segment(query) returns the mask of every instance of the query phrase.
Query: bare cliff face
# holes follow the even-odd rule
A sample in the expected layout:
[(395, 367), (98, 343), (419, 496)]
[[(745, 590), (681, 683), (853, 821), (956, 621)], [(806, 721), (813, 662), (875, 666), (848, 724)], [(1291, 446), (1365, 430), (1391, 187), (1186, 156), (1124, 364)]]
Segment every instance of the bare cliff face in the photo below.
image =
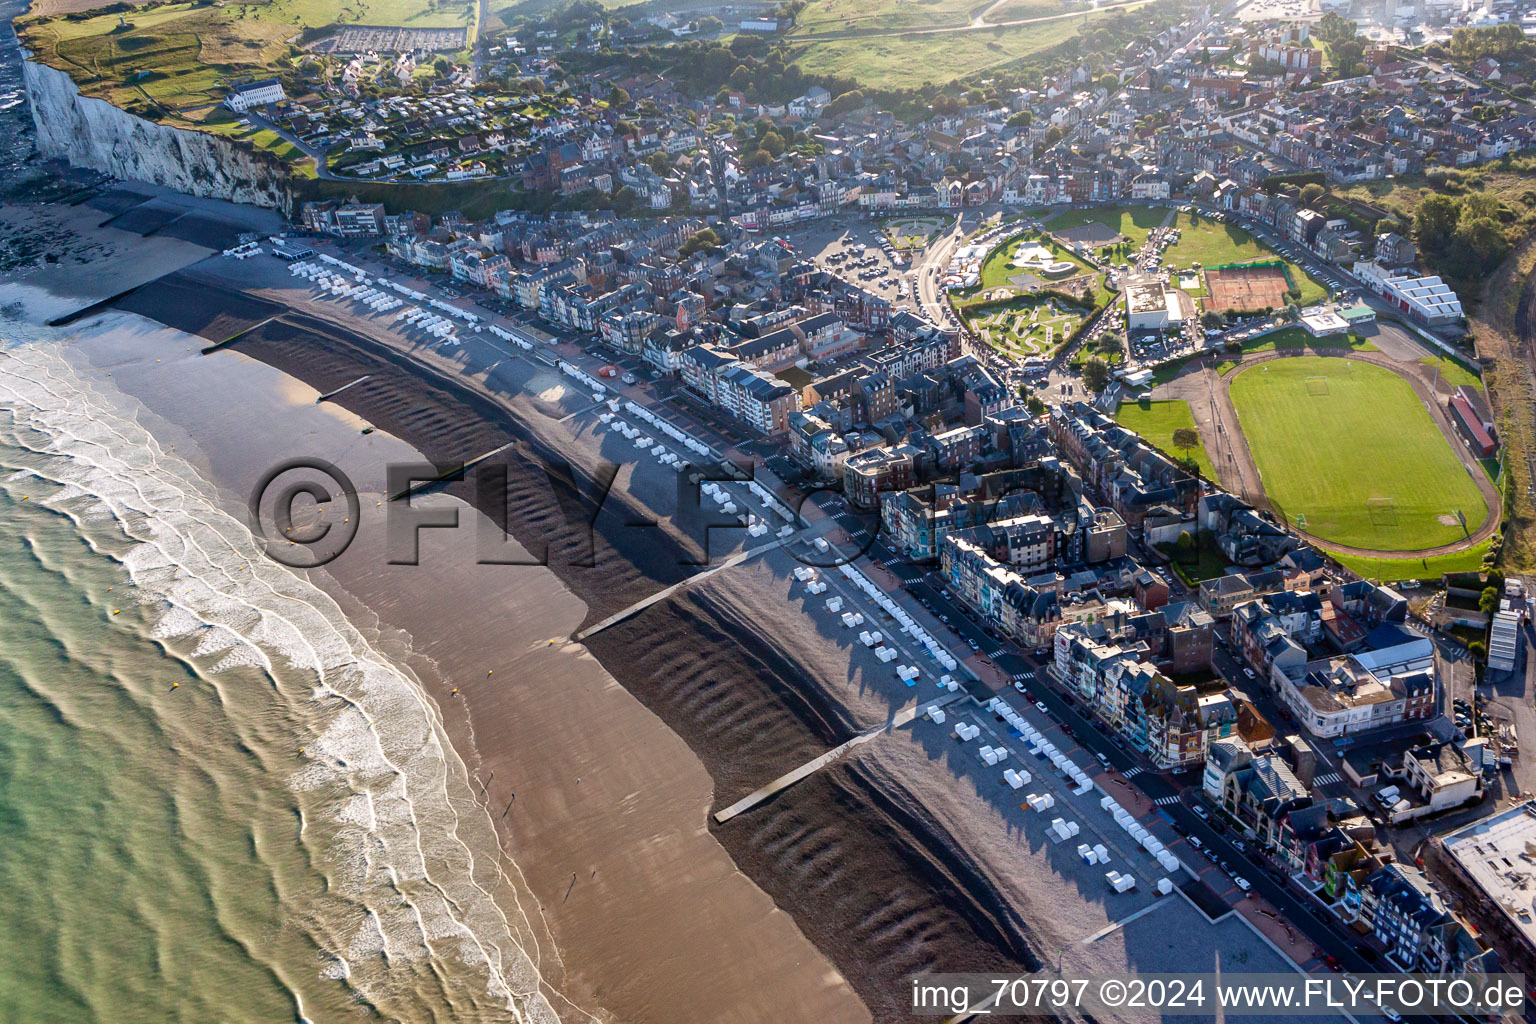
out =
[(197, 196), (288, 210), (290, 203), (286, 174), (280, 165), (214, 135), (162, 125), (139, 118), (104, 101), (83, 96), (67, 74), (33, 61), (23, 62), (23, 76), (36, 129), (38, 150), (43, 157), (65, 159), (75, 166), (91, 168), (121, 179), (147, 181)]

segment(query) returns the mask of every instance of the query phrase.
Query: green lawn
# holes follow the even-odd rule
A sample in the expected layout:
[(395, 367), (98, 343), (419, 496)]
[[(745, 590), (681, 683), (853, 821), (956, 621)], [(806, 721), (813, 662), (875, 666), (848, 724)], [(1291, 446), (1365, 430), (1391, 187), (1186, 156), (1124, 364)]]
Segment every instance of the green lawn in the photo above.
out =
[(1229, 222), (1220, 222), (1197, 214), (1180, 212), (1173, 226), (1181, 231), (1180, 241), (1165, 251), (1164, 258), (1167, 266), (1181, 268), (1197, 264), (1209, 266), (1259, 259), (1272, 255), (1271, 251), (1245, 230)]
[(1437, 367), (1443, 380), (1452, 387), (1467, 386), (1479, 389), (1483, 387), (1481, 377), (1456, 359), (1446, 356), (1430, 356), (1418, 360), (1423, 364), (1430, 367)]
[[(1269, 498), (1294, 522), (1322, 539), (1357, 547), (1402, 550), (1454, 543), (1482, 524), (1488, 511), (1480, 492), (1407, 382), (1387, 369), (1358, 361), (1301, 356), (1246, 368), (1231, 379), (1231, 397)], [(1456, 519), (1458, 510), (1466, 516), (1466, 531)]]
[(986, 344), (1008, 356), (1019, 359), (1052, 353), (1063, 344), (1087, 317), (1086, 312), (1052, 297), (1041, 300), (1024, 297), (1008, 302), (961, 310), (967, 327), (981, 338)]
[[(1174, 224), (1181, 232), (1180, 241), (1164, 252), (1164, 264), (1170, 268), (1184, 269), (1195, 264), (1205, 267), (1267, 259), (1279, 258), (1271, 249), (1244, 229), (1230, 222), (1220, 222), (1198, 214), (1180, 212)], [(1292, 281), (1300, 291), (1299, 305), (1306, 306), (1327, 299), (1327, 288), (1312, 278), (1296, 264), (1282, 260), (1286, 265)]]
[(1305, 348), (1325, 350), (1346, 349), (1353, 351), (1378, 351), (1377, 347), (1367, 339), (1353, 332), (1343, 335), (1330, 335), (1318, 338), (1299, 327), (1289, 327), (1258, 338), (1245, 340), (1242, 345), (1243, 353), (1257, 353), (1273, 351), (1286, 351)]
[[(1115, 418), (1122, 425), (1138, 434), (1151, 444), (1178, 461), (1183, 461), (1185, 454), (1173, 446), (1173, 433), (1180, 428), (1195, 428), (1195, 422), (1188, 402), (1183, 400), (1169, 400), (1155, 401), (1143, 399), (1138, 402), (1122, 404)], [(1215, 480), (1215, 469), (1202, 443), (1190, 452), (1203, 477)]]
[(1141, 206), (1109, 206), (1090, 209), (1078, 209), (1061, 211), (1048, 219), (1045, 223), (1046, 230), (1059, 231), (1092, 223), (1103, 224), (1122, 235), (1135, 247), (1141, 246), (1151, 230), (1161, 225), (1170, 212), (1164, 208)]
[(1489, 541), (1455, 553), (1427, 558), (1389, 559), (1334, 555), (1337, 559), (1362, 577), (1387, 583), (1415, 579), (1437, 580), (1443, 573), (1477, 571), (1482, 567), (1482, 560), (1489, 547)]
[(1092, 267), (1049, 238), (1035, 237), (1035, 232), (1027, 231), (1010, 237), (993, 249), (983, 261), (980, 274), (980, 283), (976, 288), (955, 295), (956, 306), (961, 306), (986, 300), (987, 293), (993, 289), (1013, 287), (1010, 278), (1032, 272), (1010, 265), (1015, 253), (1021, 246), (1037, 244), (1042, 245), (1058, 258), (1074, 264), (1078, 272), (1055, 279), (1040, 278), (1046, 287), (1052, 287), (1085, 273), (1098, 273)]

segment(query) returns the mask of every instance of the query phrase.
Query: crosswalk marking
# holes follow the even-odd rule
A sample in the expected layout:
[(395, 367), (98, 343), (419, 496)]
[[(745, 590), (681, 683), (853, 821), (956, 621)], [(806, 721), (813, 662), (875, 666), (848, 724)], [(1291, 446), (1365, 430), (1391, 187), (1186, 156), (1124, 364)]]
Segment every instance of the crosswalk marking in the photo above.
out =
[(1314, 778), (1314, 785), (1319, 786), (1327, 786), (1342, 782), (1342, 777), (1340, 773), (1334, 772), (1319, 776)]
[(1157, 798), (1153, 801), (1155, 806), (1168, 806), (1179, 802), (1179, 798), (1176, 794)]
[(1140, 774), (1145, 770), (1139, 765), (1126, 770), (1122, 773), (1125, 778), (1130, 778)]

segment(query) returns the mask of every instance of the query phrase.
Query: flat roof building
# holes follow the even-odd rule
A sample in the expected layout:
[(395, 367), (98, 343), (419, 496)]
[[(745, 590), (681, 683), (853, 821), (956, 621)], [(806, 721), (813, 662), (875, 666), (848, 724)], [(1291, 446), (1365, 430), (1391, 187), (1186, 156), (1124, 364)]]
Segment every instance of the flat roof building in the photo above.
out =
[(1437, 276), (1419, 276), (1407, 271), (1384, 267), (1374, 262), (1359, 261), (1354, 264), (1353, 273), (1368, 287), (1398, 308), (1427, 324), (1440, 325), (1455, 323), (1462, 318), (1463, 312), (1459, 297)]
[(1536, 802), (1529, 801), (1479, 820), (1440, 838), (1440, 846), (1462, 876), (1500, 908), (1512, 927), (1529, 946), (1536, 948), (1536, 860)]
[(1168, 286), (1161, 276), (1132, 274), (1126, 277), (1125, 286), (1128, 330), (1157, 330), (1166, 329), (1182, 320), (1181, 306), (1177, 292)]

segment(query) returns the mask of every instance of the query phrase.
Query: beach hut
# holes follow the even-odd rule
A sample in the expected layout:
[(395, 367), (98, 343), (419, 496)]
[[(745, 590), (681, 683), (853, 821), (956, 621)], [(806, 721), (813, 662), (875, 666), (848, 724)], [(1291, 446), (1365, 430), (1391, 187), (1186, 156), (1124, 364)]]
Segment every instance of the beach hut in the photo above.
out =
[(1004, 770), (1003, 777), (1006, 784), (1015, 790), (1019, 789), (1028, 782), (1015, 769), (1010, 768)]

